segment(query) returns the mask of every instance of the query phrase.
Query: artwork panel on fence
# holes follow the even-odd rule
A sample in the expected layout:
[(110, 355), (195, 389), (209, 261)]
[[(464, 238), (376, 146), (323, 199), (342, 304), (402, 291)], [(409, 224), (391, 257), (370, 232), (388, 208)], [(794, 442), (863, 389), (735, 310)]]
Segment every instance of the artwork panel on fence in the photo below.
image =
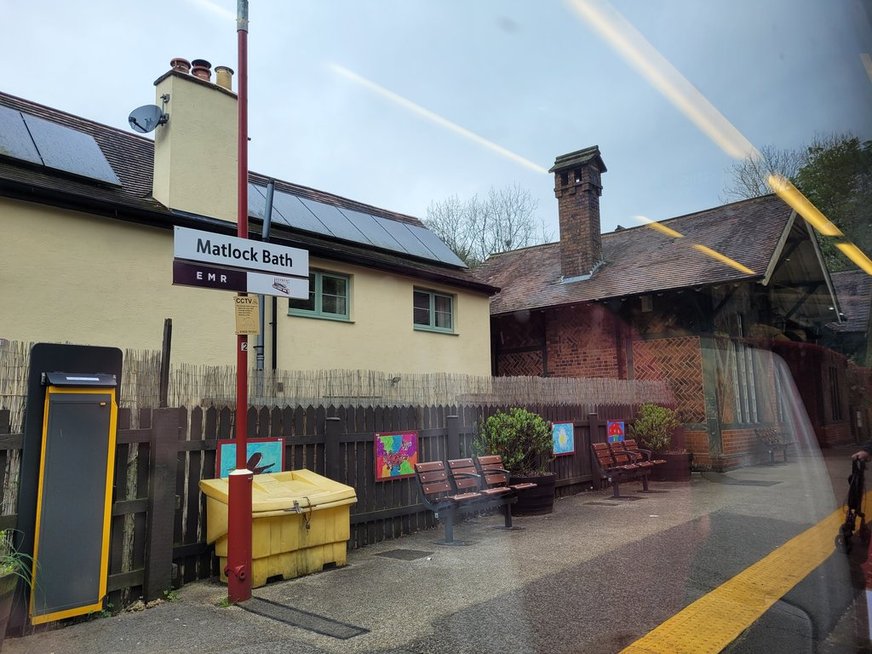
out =
[(383, 481), (408, 477), (414, 475), (414, 464), (418, 462), (419, 448), (418, 431), (402, 432), (376, 433), (374, 442), (375, 464), (375, 481)]
[(553, 423), (552, 427), (553, 449), (554, 456), (570, 455), (575, 453), (574, 434), (574, 424), (570, 422), (565, 423)]
[[(255, 474), (281, 472), (284, 468), (284, 438), (248, 438), (246, 446), (246, 467)], [(215, 472), (217, 478), (226, 478), (236, 465), (236, 441), (232, 439), (218, 439)]]
[(624, 421), (611, 420), (607, 420), (607, 441), (610, 443), (623, 441), (625, 437), (625, 425)]

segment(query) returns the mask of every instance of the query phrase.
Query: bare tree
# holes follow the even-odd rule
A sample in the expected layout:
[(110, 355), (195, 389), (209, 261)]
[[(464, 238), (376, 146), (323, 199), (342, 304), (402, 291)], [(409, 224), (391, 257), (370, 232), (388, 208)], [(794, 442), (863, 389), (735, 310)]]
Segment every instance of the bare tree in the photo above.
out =
[(790, 180), (794, 179), (801, 168), (806, 164), (808, 157), (806, 149), (797, 150), (781, 149), (766, 145), (759, 149), (760, 156), (751, 156), (733, 164), (730, 169), (730, 181), (722, 193), (722, 200), (729, 201), (747, 199), (768, 194), (772, 191), (767, 181), (770, 174), (777, 173)]
[(430, 202), (424, 223), (445, 242), (458, 256), (471, 266), (481, 263), (491, 254), (544, 242), (547, 238), (543, 222), (535, 216), (537, 202), (528, 191), (515, 184), (499, 189), (491, 187), (486, 198), (482, 199), (476, 195), (466, 201), (460, 200), (456, 195), (439, 202)]

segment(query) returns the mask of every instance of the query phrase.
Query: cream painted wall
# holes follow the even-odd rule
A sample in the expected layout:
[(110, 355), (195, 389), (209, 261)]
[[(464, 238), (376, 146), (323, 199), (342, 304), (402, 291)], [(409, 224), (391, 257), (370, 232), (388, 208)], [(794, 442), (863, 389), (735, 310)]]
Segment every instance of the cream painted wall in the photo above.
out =
[(154, 130), (155, 143), (153, 197), (165, 206), (237, 223), (237, 181), (238, 177), (237, 126), (237, 96), (231, 92), (189, 75), (171, 72), (161, 78), (156, 87), (156, 103), (161, 106), (161, 95), (170, 96), (166, 108), (170, 121)]
[[(0, 242), (0, 338), (24, 341), (62, 342), (158, 350), (161, 345), (164, 318), (173, 319), (173, 362), (235, 364), (233, 294), (223, 291), (172, 286), (172, 231), (0, 198), (0, 221), (4, 234)], [(352, 275), (352, 324), (287, 316), (288, 300), (278, 299), (278, 368), (283, 369), (370, 369), (388, 372), (450, 372), (490, 375), (489, 298), (444, 286), (421, 284), (410, 278), (313, 259), (311, 266)], [(412, 288), (417, 285), (456, 295), (456, 335), (415, 332), (412, 327)]]
[(235, 362), (233, 293), (172, 286), (172, 231), (103, 218), (0, 198), (0, 217), (5, 237), (0, 240), (0, 298), (5, 309), (0, 314), (0, 337), (19, 341), (58, 342), (160, 350), (165, 317), (173, 320), (173, 362), (228, 364)]
[[(277, 368), (311, 370), (337, 368), (382, 370), (390, 372), (450, 372), (489, 376), (491, 372), (490, 358), (489, 299), (485, 296), (442, 285), (426, 283), (415, 279), (312, 258), (310, 268), (351, 275), (351, 323), (288, 315), (288, 300), (278, 300)], [(455, 334), (446, 334), (413, 330), (413, 290), (416, 286), (455, 296)]]

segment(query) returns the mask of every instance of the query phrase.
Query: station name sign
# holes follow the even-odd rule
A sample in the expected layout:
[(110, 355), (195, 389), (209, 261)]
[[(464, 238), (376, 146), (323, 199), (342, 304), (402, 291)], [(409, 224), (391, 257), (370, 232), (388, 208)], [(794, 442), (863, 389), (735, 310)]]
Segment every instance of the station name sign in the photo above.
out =
[(174, 236), (174, 258), (178, 259), (201, 262), (217, 266), (226, 266), (276, 274), (286, 277), (308, 277), (308, 252), (301, 249), (254, 241), (176, 226)]
[(173, 264), (173, 285), (179, 285), (258, 294), (271, 296), (304, 299), (309, 298), (309, 286), (308, 279), (296, 277), (288, 277), (229, 268), (222, 268), (194, 262), (175, 260)]

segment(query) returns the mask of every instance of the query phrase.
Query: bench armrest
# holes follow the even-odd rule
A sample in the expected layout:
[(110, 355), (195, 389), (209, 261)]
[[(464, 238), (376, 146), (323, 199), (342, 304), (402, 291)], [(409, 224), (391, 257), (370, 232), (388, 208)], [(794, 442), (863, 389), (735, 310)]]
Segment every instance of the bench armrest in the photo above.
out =
[(475, 473), (461, 472), (451, 472), (451, 476), (455, 478), (470, 478), (481, 479), (481, 475)]

